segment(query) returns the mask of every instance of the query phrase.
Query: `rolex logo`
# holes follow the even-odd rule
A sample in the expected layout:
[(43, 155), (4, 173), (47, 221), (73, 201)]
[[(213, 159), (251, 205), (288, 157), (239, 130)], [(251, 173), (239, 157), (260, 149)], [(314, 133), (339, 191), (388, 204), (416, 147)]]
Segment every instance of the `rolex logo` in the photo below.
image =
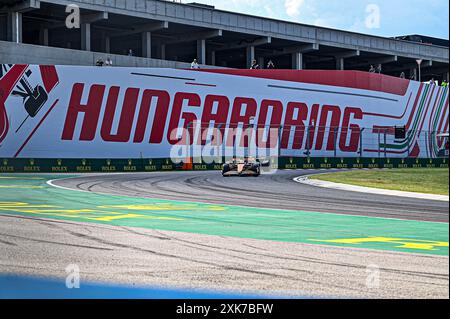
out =
[(167, 166), (168, 164), (169, 166), (169, 160), (167, 158), (165, 162)]
[(324, 158), (324, 163), (328, 163), (328, 158)]
[(293, 162), (293, 158), (291, 157), (289, 159), (291, 165)]
[(130, 158), (128, 161), (128, 166), (131, 166), (132, 165), (132, 161)]
[(375, 162), (375, 159), (373, 157), (372, 159), (372, 164), (376, 163)]
[(109, 166), (111, 165), (111, 160), (108, 159), (106, 162), (108, 167)]
[(86, 161), (84, 158), (82, 161), (82, 165), (85, 166), (86, 166)]
[(360, 158), (357, 158), (357, 162), (359, 165), (360, 161)]
[(419, 164), (419, 159), (416, 159), (416, 164)]
[(148, 161), (149, 165), (152, 165), (152, 160), (150, 160)]
[(404, 158), (403, 160), (402, 158), (401, 163), (404, 164), (405, 162)]
[(31, 166), (34, 166), (35, 162), (34, 159), (30, 159), (29, 162)]
[(342, 157), (341, 159), (341, 164), (345, 163), (344, 162), (344, 159)]
[(311, 161), (309, 157), (308, 156), (307, 160), (308, 165)]
[(57, 165), (60, 166), (62, 165), (62, 160), (60, 159), (57, 160)]
[(8, 160), (7, 159), (3, 159), (3, 165), (6, 166), (8, 165)]

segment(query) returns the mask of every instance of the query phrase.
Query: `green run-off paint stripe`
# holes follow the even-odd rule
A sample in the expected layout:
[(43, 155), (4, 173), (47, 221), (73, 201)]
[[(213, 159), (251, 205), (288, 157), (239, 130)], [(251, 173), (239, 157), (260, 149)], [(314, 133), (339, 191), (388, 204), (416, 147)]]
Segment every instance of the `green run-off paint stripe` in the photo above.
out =
[(0, 214), (8, 214), (122, 226), (186, 232), (202, 234), (302, 243), (387, 250), (448, 256), (448, 243), (449, 231), (447, 223), (437, 223), (343, 215), (314, 212), (281, 210), (186, 202), (167, 200), (136, 198), (94, 194), (54, 188), (46, 185), (46, 178), (50, 179), (55, 177), (38, 176), (43, 179), (28, 179), (27, 175), (16, 176), (12, 179), (2, 179), (0, 174), (0, 185), (4, 186), (0, 203)]

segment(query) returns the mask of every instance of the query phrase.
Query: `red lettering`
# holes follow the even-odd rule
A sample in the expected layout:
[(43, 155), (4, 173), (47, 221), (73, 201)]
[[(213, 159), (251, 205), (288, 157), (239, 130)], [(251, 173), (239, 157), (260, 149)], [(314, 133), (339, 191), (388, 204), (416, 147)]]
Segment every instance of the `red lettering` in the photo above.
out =
[[(308, 108), (305, 103), (291, 102), (287, 106), (281, 142), (281, 148), (286, 149), (288, 148), (291, 132), (292, 127), (295, 128), (293, 144), (292, 149), (301, 149), (303, 144), (305, 129), (304, 121), (307, 119), (308, 113)], [(297, 118), (294, 118), (295, 109), (297, 112)]]
[[(325, 130), (329, 130), (327, 145), (326, 150), (330, 151), (334, 150), (335, 140), (335, 131), (339, 126), (341, 114), (340, 108), (338, 106), (330, 105), (324, 105), (322, 108), (320, 118), (319, 128), (316, 140), (315, 150), (322, 150)], [(331, 113), (331, 119), (330, 124), (328, 129), (327, 127), (328, 113)]]
[(306, 149), (311, 150), (313, 146), (316, 128), (318, 115), (320, 105), (318, 104), (314, 104), (311, 109), (311, 113), (309, 122), (308, 131), (308, 136), (306, 144)]
[[(180, 92), (175, 94), (174, 101), (169, 126), (169, 130), (167, 136), (170, 144), (174, 145), (179, 143), (186, 144), (186, 129), (188, 130), (191, 137), (193, 136), (194, 129), (194, 125), (197, 118), (195, 114), (190, 112), (184, 112), (181, 114), (184, 101), (188, 101), (187, 105), (191, 107), (201, 107), (201, 100), (198, 94), (190, 93)], [(181, 139), (177, 137), (177, 131), (179, 127), (180, 117), (184, 120), (183, 131)], [(189, 145), (193, 145), (193, 138), (190, 138), (189, 141)]]
[(160, 90), (148, 90), (150, 89), (144, 91), (141, 104), (134, 138), (133, 143), (141, 143), (144, 139), (151, 104), (153, 98), (157, 98), (157, 102), (156, 106), (155, 115), (153, 121), (152, 129), (150, 138), (149, 142), (153, 144), (160, 144), (162, 141), (169, 107), (170, 99), (168, 92)]
[[(361, 120), (363, 117), (363, 113), (360, 108), (350, 107), (346, 107), (344, 111), (344, 115), (341, 134), (339, 144), (340, 150), (344, 152), (356, 152), (358, 149), (361, 131), (360, 126), (355, 124), (349, 124), (351, 115), (353, 115), (353, 118)], [(349, 145), (346, 144), (349, 127), (351, 132)]]
[[(230, 101), (226, 96), (216, 95), (207, 95), (205, 100), (201, 122), (202, 127), (201, 134), (201, 145), (205, 145), (207, 136), (206, 135), (211, 121), (214, 121), (214, 128), (219, 128), (221, 133), (220, 141), (216, 139), (215, 145), (221, 145), (224, 137), (229, 110)], [(217, 103), (217, 112), (215, 113), (212, 112), (214, 103)]]
[[(174, 97), (170, 116), (168, 120), (171, 99), (168, 91), (147, 89), (143, 91), (133, 139), (133, 143), (142, 143), (147, 135), (151, 144), (162, 144), (165, 135), (169, 144), (186, 143), (189, 131), (190, 136), (194, 136), (198, 114), (189, 107), (202, 108), (200, 134), (197, 144), (205, 146), (209, 139), (215, 146), (223, 143), (223, 136), (228, 128), (227, 146), (236, 145), (236, 137), (241, 130), (240, 147), (249, 147), (254, 128), (250, 126), (250, 119), (257, 115), (258, 107), (256, 99), (247, 97), (236, 97), (233, 102), (230, 118), (228, 122), (231, 102), (227, 96), (210, 94), (202, 101), (198, 94), (186, 92), (177, 92)], [(361, 130), (359, 125), (351, 124), (352, 120), (362, 120), (363, 114), (361, 108), (347, 107), (341, 111), (340, 106), (313, 104), (308, 117), (308, 104), (300, 102), (287, 102), (284, 123), (281, 123), (284, 110), (281, 100), (263, 99), (260, 105), (256, 126), (256, 146), (260, 148), (273, 148), (277, 146), (280, 130), (282, 126), (280, 148), (298, 150), (304, 148), (309, 149), (322, 150), (326, 141), (326, 151), (334, 151), (339, 136), (339, 150), (346, 153), (357, 152), (359, 145)], [(68, 107), (62, 135), (62, 140), (73, 140), (79, 114), (83, 113), (79, 141), (92, 141), (95, 137), (104, 97), (105, 85), (90, 85), (86, 104), (82, 104), (84, 84), (74, 83)], [(131, 137), (140, 89), (136, 88), (129, 88), (125, 90), (122, 106), (118, 112), (117, 107), (121, 87), (112, 86), (108, 93), (100, 135), (103, 140), (109, 142), (129, 142)], [(151, 132), (146, 132), (153, 102), (155, 109)], [(117, 131), (113, 133), (113, 124), (117, 122)], [(339, 126), (342, 125), (342, 131), (337, 135)], [(189, 138), (189, 144), (194, 144), (193, 138)], [(184, 128), (179, 137), (179, 128)], [(343, 120), (341, 124), (341, 113), (343, 113)], [(167, 121), (169, 129), (166, 133)], [(305, 126), (309, 117), (308, 127)]]
[[(283, 106), (281, 102), (276, 100), (263, 100), (261, 103), (260, 113), (259, 115), (257, 129), (257, 137), (256, 139), (257, 147), (268, 148), (273, 148), (277, 146), (278, 139), (279, 133), (279, 129), (281, 122), (283, 111)], [(271, 107), (272, 111), (266, 142), (263, 141), (264, 133), (266, 128), (267, 114)]]
[[(238, 124), (243, 123), (245, 131), (248, 131), (248, 127), (250, 123), (250, 118), (255, 116), (257, 108), (257, 104), (256, 100), (252, 98), (236, 97), (233, 104), (233, 108), (230, 121), (230, 128), (227, 140), (227, 146), (231, 146), (235, 145), (235, 141), (236, 137)], [(248, 147), (248, 134), (244, 133), (241, 139), (240, 146)], [(241, 116), (242, 107), (244, 104), (246, 105), (245, 114)]]
[(139, 92), (139, 88), (128, 88), (125, 93), (123, 105), (119, 121), (117, 133), (113, 135), (111, 132), (115, 114), (120, 88), (120, 87), (115, 86), (110, 88), (107, 101), (105, 112), (101, 129), (101, 136), (104, 141), (115, 142), (127, 142), (129, 141), (135, 113)]
[(95, 136), (99, 117), (104, 95), (105, 87), (104, 85), (91, 85), (87, 104), (81, 104), (81, 100), (84, 88), (84, 84), (80, 83), (76, 83), (73, 87), (62, 135), (62, 140), (72, 140), (79, 112), (84, 112), (83, 122), (79, 140), (86, 141), (92, 141)]

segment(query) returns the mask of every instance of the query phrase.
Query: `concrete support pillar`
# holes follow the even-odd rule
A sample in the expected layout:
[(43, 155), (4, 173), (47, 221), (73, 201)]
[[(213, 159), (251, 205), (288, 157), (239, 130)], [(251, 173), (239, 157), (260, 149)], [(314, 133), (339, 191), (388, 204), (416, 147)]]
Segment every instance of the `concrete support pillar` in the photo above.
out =
[(104, 49), (105, 53), (111, 53), (111, 38), (109, 36), (105, 36), (104, 39)]
[(336, 57), (336, 70), (345, 70), (345, 59), (342, 57)]
[(264, 64), (265, 60), (264, 57), (258, 57), (258, 63), (261, 69), (265, 69), (266, 67), (265, 62)]
[(206, 40), (204, 39), (200, 39), (202, 40), (197, 40), (197, 59), (199, 64), (206, 64)]
[(7, 18), (7, 40), (13, 42), (18, 43), (22, 43), (23, 38), (22, 37), (22, 13), (20, 12), (9, 12)]
[(247, 68), (250, 68), (252, 64), (252, 62), (255, 58), (255, 47), (253, 46), (248, 46), (246, 49), (246, 60)]
[(417, 73), (417, 69), (415, 68), (411, 68), (409, 74), (410, 79), (415, 80), (419, 79), (418, 78)]
[(296, 52), (292, 54), (292, 68), (295, 70), (303, 70), (303, 53), (299, 52)]
[(165, 44), (161, 44), (160, 49), (160, 59), (165, 60), (166, 58), (166, 46)]
[(216, 64), (216, 51), (211, 51), (211, 65), (215, 66)]
[(151, 57), (152, 51), (151, 53), (152, 48), (151, 37), (151, 32), (143, 32), (142, 35), (142, 57), (147, 58), (151, 58), (152, 56)]
[(41, 28), (40, 31), (40, 36), (39, 34), (40, 40), (40, 44), (45, 46), (49, 46), (49, 29), (45, 28)]
[(87, 51), (91, 51), (91, 27), (90, 23), (82, 23), (81, 26), (80, 31), (81, 29), (81, 50)]

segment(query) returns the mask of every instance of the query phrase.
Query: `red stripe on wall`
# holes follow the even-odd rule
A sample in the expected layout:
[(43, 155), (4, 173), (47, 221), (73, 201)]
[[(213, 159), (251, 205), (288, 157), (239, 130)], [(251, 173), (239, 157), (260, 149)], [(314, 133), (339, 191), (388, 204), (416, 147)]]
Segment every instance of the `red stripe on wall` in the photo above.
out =
[[(419, 132), (422, 131), (424, 125), (426, 121), (426, 118), (428, 114), (428, 112), (430, 105), (432, 105), (434, 93), (436, 88), (436, 86), (433, 86), (433, 91), (432, 89), (431, 95), (421, 119), (422, 120), (419, 128)], [(436, 102), (437, 96), (435, 98), (435, 104), (437, 101)], [(439, 95), (439, 90), (436, 92), (438, 93), (437, 95)]]
[(410, 116), (406, 125), (406, 129), (409, 129), (411, 125), (412, 119), (413, 121), (414, 116), (416, 113), (416, 109), (421, 98), (424, 85), (422, 84), (421, 84), (417, 95), (416, 98), (413, 108), (410, 114)]
[(29, 65), (14, 65), (5, 75), (0, 81), (0, 143), (4, 140), (9, 130), (9, 121), (5, 103), (8, 98), (13, 90), (17, 83), (23, 75), (28, 66)]
[(33, 130), (25, 141), (19, 149), (14, 156), (15, 159), (20, 153), (23, 149), (28, 143), (35, 133), (40, 126), (52, 110), (58, 102), (59, 100), (58, 98), (49, 109), (47, 112), (39, 122), (38, 124)]
[(50, 66), (42, 65), (40, 66), (39, 67), (41, 72), (41, 76), (43, 81), (46, 92), (49, 93), (59, 82), (58, 73), (57, 75), (56, 67), (54, 66)]
[(398, 116), (394, 115), (384, 114), (377, 113), (363, 112), (364, 115), (369, 116), (382, 117), (396, 119), (402, 119), (405, 115), (408, 109), (412, 96), (412, 92), (411, 92), (406, 106), (402, 114)]
[(375, 91), (404, 96), (406, 93), (410, 83), (409, 80), (383, 75), (359, 71), (342, 71), (320, 70), (245, 70), (223, 69), (193, 69), (192, 72), (202, 72), (259, 78), (293, 82), (333, 86), (366, 90)]
[[(422, 84), (421, 84), (418, 91), (414, 104), (407, 123), (406, 125), (406, 129), (409, 129), (412, 121), (416, 112), (417, 107), (421, 98), (424, 85)], [(373, 127), (374, 133), (379, 133), (379, 132), (383, 133), (386, 130), (388, 130), (388, 133), (393, 134), (394, 130), (391, 126), (382, 126), (374, 125)]]
[[(448, 117), (447, 113), (448, 109), (449, 98), (447, 95), (446, 102), (444, 102), (444, 106), (443, 110), (441, 113), (441, 118), (439, 124), (437, 128), (438, 132), (444, 132), (446, 131), (442, 130), (443, 126), (443, 123), (446, 118), (448, 122)], [(430, 130), (431, 128), (431, 123), (430, 125)], [(444, 107), (446, 106), (447, 104), (447, 107)], [(445, 129), (445, 126), (444, 127)]]
[(432, 129), (432, 125), (433, 117), (436, 110), (437, 112), (437, 108), (436, 108), (439, 104), (439, 102), (443, 97), (446, 91), (445, 89), (440, 89), (437, 97), (433, 107), (429, 116), (429, 120), (428, 125), (430, 131)]

